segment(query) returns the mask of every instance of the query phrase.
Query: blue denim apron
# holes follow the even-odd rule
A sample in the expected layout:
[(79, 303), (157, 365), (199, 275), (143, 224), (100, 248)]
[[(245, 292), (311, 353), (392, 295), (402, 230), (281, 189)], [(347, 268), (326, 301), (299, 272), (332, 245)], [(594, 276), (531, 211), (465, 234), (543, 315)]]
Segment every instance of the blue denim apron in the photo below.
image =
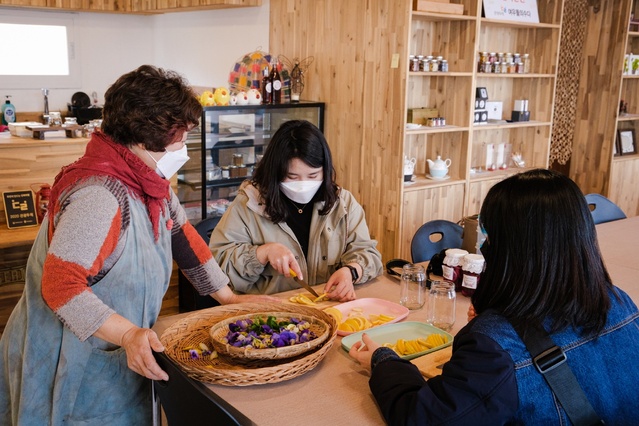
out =
[[(41, 282), (43, 263), (48, 249), (47, 236), (48, 220), (45, 220), (35, 241), (27, 265), (25, 290), (10, 318), (0, 342), (0, 424), (33, 425), (59, 425), (63, 424), (84, 425), (151, 425), (152, 414), (150, 381), (129, 369), (124, 349), (94, 337), (82, 342), (65, 326), (45, 303), (41, 295)], [(126, 240), (124, 251), (112, 268), (92, 289), (99, 298), (118, 313), (140, 327), (151, 327), (155, 323), (161, 307), (162, 298), (168, 287), (172, 266), (170, 231), (167, 227), (168, 213), (160, 218), (159, 238), (156, 242), (146, 208), (142, 203), (129, 197), (131, 220), (125, 236)]]

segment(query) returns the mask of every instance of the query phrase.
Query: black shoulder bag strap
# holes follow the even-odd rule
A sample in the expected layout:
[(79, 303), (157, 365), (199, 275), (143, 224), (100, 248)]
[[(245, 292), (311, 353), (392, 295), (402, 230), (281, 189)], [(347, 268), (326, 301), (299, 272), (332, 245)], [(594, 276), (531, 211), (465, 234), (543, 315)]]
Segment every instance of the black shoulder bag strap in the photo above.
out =
[(526, 346), (532, 357), (533, 363), (537, 369), (544, 377), (567, 414), (573, 425), (578, 426), (587, 426), (604, 424), (592, 407), (572, 371), (566, 362), (567, 356), (561, 348), (556, 345), (545, 330), (535, 327), (527, 327), (525, 334), (521, 328), (515, 327), (515, 329)]

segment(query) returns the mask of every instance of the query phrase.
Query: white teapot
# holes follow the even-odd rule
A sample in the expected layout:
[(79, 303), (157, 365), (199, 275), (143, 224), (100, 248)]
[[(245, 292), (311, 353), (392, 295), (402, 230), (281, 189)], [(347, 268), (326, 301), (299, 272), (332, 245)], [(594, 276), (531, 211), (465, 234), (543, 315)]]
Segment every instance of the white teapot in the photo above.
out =
[(405, 179), (408, 175), (408, 179), (412, 178), (413, 173), (416, 162), (416, 158), (414, 157), (409, 159), (406, 155), (404, 158), (403, 173), (405, 177)]
[(451, 165), (451, 159), (442, 160), (440, 155), (438, 155), (436, 160), (426, 159), (429, 166), (429, 172), (431, 177), (436, 178), (444, 178), (448, 173), (449, 166)]

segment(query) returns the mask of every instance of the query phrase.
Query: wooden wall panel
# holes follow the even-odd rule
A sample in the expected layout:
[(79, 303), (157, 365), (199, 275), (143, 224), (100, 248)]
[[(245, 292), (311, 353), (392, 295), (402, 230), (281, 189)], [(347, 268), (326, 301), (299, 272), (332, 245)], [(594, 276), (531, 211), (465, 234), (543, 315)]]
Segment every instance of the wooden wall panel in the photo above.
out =
[[(378, 0), (373, 2), (364, 0), (270, 0), (271, 27), (269, 51), (273, 54), (283, 54), (290, 59), (313, 56), (315, 60), (306, 74), (307, 82), (302, 98), (326, 103), (325, 133), (333, 154), (338, 183), (352, 192), (363, 205), (372, 237), (378, 240), (380, 250), (385, 260), (398, 256), (396, 246), (401, 198), (402, 166), (402, 136), (406, 83), (406, 67), (408, 30), (411, 2), (403, 0)], [(397, 68), (391, 68), (392, 54), (398, 54), (401, 59)]]
[(607, 194), (611, 167), (612, 149), (615, 139), (615, 133), (620, 87), (620, 79), (624, 53), (629, 13), (629, 1), (609, 0), (601, 0), (600, 12), (594, 13), (593, 8), (589, 6), (586, 33), (586, 39), (582, 56), (573, 145), (573, 151), (570, 163), (570, 177), (575, 180), (584, 193), (596, 193)]
[(610, 178), (610, 185), (609, 198), (619, 206), (628, 217), (639, 215), (639, 158), (634, 158), (624, 159), (615, 161)]
[(498, 176), (494, 179), (479, 180), (471, 182), (469, 186), (469, 198), (467, 210), (464, 214), (468, 216), (480, 213), (482, 203), (487, 193), (494, 185), (512, 174), (513, 173), (505, 173), (502, 175)]
[[(53, 141), (42, 141), (26, 139), (21, 139), (17, 142), (12, 138), (0, 143), (0, 192), (32, 189), (37, 192), (41, 183), (53, 184), (53, 180), (63, 166), (70, 164), (84, 154), (85, 149), (88, 139), (65, 139)], [(0, 223), (6, 223), (3, 203), (0, 203)]]

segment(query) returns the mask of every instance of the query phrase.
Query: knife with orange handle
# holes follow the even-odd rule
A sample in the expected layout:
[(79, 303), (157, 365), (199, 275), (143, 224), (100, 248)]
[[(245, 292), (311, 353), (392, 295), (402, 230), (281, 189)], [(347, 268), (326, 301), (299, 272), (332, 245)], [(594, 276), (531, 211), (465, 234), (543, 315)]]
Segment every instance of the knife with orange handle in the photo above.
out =
[(296, 282), (298, 282), (303, 288), (307, 290), (316, 297), (319, 297), (319, 294), (305, 281), (299, 278), (295, 272), (290, 268), (289, 267), (289, 272)]

